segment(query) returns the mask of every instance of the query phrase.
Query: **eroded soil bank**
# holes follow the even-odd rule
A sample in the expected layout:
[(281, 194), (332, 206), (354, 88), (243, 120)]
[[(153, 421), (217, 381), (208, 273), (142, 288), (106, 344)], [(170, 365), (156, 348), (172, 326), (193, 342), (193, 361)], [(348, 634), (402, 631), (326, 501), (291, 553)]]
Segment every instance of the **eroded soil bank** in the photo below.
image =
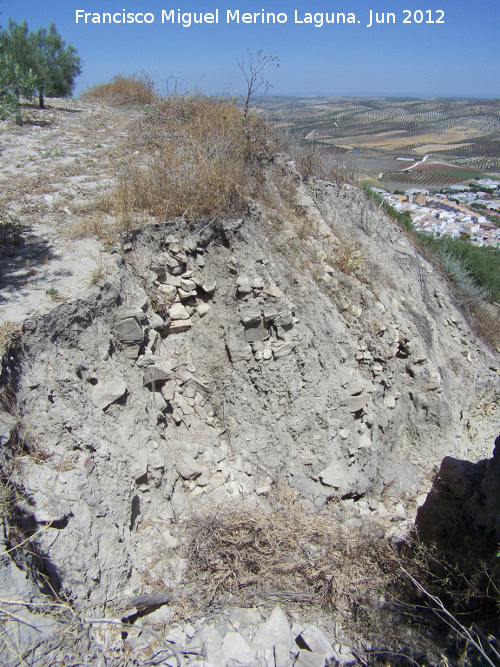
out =
[[(59, 598), (59, 613), (46, 618), (46, 650), (57, 651), (53, 628), (70, 628), (80, 643), (84, 626), (91, 628), (86, 652), (97, 665), (102, 650), (119, 665), (127, 651), (133, 664), (259, 665), (364, 664), (400, 612), (384, 608), (383, 588), (399, 576), (389, 567), (391, 545), (406, 538), (430, 487), (433, 471), (445, 455), (476, 460), (490, 456), (498, 427), (499, 359), (475, 335), (457, 306), (446, 280), (420, 255), (405, 236), (355, 185), (303, 180), (287, 157), (279, 154), (263, 171), (261, 196), (241, 217), (191, 221), (157, 221), (124, 233), (112, 247), (94, 237), (74, 238), (98, 210), (104, 217), (102, 191), (117, 182), (117, 167), (126, 157), (126, 127), (139, 113), (75, 104), (73, 108), (45, 111), (50, 125), (2, 126), (4, 209), (0, 306), (3, 319), (22, 324), (22, 341), (3, 358), (2, 452), (5, 487), (16, 492), (16, 511), (5, 525), (5, 550), (15, 549), (2, 559), (3, 597), (40, 603), (40, 589)], [(12, 644), (21, 649), (42, 638), (40, 607), (14, 607), (36, 630), (5, 617), (5, 631), (18, 642), (4, 642), (4, 659), (16, 665)], [(425, 643), (403, 629), (395, 644), (418, 652)], [(374, 643), (360, 632), (356, 614), (366, 606), (376, 610), (363, 621)], [(36, 555), (15, 546), (31, 535)], [(89, 621), (135, 620), (131, 628)], [(67, 616), (70, 604), (80, 620)]]

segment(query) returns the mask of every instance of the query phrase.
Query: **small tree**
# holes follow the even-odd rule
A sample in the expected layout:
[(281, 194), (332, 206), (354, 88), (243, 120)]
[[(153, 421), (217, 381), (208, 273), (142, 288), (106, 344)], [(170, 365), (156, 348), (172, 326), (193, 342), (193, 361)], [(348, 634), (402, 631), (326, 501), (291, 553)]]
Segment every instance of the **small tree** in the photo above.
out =
[(49, 29), (41, 28), (36, 32), (29, 35), (29, 40), (33, 47), (34, 61), (34, 69), (37, 79), (37, 87), (39, 98), (39, 107), (44, 109), (44, 95), (59, 97), (66, 97), (72, 94), (74, 87), (74, 80), (81, 72), (81, 61), (77, 54), (76, 50), (71, 44), (67, 45), (57, 31), (55, 24), (51, 23)]
[(40, 108), (44, 108), (44, 95), (63, 97), (70, 95), (74, 87), (74, 80), (81, 72), (81, 62), (74, 47), (65, 43), (59, 34), (54, 24), (50, 24), (49, 29), (41, 28), (34, 32), (29, 32), (26, 20), (19, 24), (9, 19), (9, 29), (0, 31), (0, 53), (11, 58), (19, 67), (21, 71), (26, 73), (31, 70), (36, 80), (35, 87), (38, 92)]
[(9, 19), (9, 27), (0, 32), (0, 54), (7, 56), (24, 71), (33, 70), (34, 58), (33, 47), (28, 36), (28, 27), (26, 21), (19, 24)]
[(31, 70), (23, 70), (18, 63), (14, 61), (10, 55), (0, 54), (0, 121), (15, 113), (16, 118), (16, 122), (19, 126), (23, 124), (20, 102), (21, 95), (30, 99), (33, 95), (36, 85), (36, 79)]
[(256, 56), (247, 48), (247, 57), (245, 61), (238, 62), (238, 67), (242, 72), (246, 80), (247, 86), (244, 108), (244, 117), (246, 120), (249, 110), (251, 101), (256, 92), (264, 87), (263, 95), (273, 86), (270, 82), (264, 78), (264, 71), (270, 66), (274, 64), (279, 68), (279, 58), (275, 56), (263, 54), (262, 50), (257, 51)]

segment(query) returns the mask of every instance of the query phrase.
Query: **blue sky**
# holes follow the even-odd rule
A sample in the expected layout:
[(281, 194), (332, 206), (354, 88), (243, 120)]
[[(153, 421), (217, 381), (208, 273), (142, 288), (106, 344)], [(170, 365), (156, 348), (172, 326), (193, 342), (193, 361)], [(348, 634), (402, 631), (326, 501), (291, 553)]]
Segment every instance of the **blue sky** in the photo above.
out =
[[(244, 82), (236, 62), (245, 58), (248, 49), (279, 56), (280, 66), (267, 71), (273, 85), (272, 94), (365, 94), (500, 97), (500, 42), (498, 28), (500, 16), (500, 0), (459, 3), (455, 0), (337, 0), (331, 3), (320, 0), (270, 1), (180, 0), (174, 5), (164, 0), (0, 0), (0, 24), (5, 27), (9, 17), (17, 21), (26, 19), (31, 30), (54, 22), (65, 40), (75, 46), (83, 62), (83, 73), (77, 80), (76, 94), (97, 83), (109, 80), (114, 74), (128, 74), (146, 70), (164, 93), (174, 79), (184, 89), (201, 88), (204, 92), (237, 94), (243, 90)], [(75, 22), (76, 10), (92, 13), (151, 13), (156, 19), (150, 24), (102, 24)], [(219, 23), (197, 25), (161, 24), (162, 10), (198, 13), (219, 11)], [(227, 9), (250, 13), (263, 11), (286, 14), (287, 22), (280, 24), (226, 23)], [(305, 20), (305, 13), (354, 13), (356, 24), (315, 24), (295, 23), (295, 10), (299, 20)], [(371, 9), (373, 19), (394, 12), (397, 23), (375, 24), (369, 27)], [(442, 24), (425, 22), (440, 19), (439, 9), (444, 13)], [(402, 23), (406, 17), (412, 23)]]

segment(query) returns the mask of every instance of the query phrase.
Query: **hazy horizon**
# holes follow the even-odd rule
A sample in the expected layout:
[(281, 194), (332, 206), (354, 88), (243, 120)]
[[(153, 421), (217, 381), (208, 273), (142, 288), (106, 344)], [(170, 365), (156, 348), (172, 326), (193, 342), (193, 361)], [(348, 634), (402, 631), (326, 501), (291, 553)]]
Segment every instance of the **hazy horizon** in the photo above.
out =
[[(265, 75), (273, 85), (272, 95), (305, 96), (460, 97), (486, 99), (500, 97), (499, 83), (500, 42), (497, 31), (500, 6), (497, 0), (484, 0), (479, 4), (458, 4), (453, 0), (430, 0), (424, 5), (414, 0), (405, 3), (406, 10), (395, 0), (380, 9), (367, 0), (353, 0), (333, 9), (326, 0), (318, 0), (312, 7), (303, 0), (292, 7), (284, 0), (276, 0), (270, 5), (252, 2), (240, 7), (239, 24), (233, 17), (237, 9), (226, 1), (210, 3), (198, 0), (183, 4), (180, 14), (160, 0), (138, 1), (100, 0), (95, 6), (87, 7), (74, 0), (2, 0), (0, 23), (5, 28), (10, 17), (18, 23), (25, 18), (31, 31), (53, 22), (66, 42), (73, 44), (82, 60), (84, 72), (76, 81), (75, 95), (118, 74), (128, 75), (145, 70), (164, 93), (177, 82), (183, 90), (200, 89), (211, 95), (220, 90), (234, 95), (243, 92), (245, 83), (237, 62), (245, 60), (248, 48), (253, 54), (259, 50), (279, 57), (279, 67), (268, 67)], [(120, 20), (123, 12), (139, 18), (147, 13), (152, 23), (91, 23), (94, 13), (100, 20), (105, 12)], [(184, 14), (204, 19), (216, 11), (220, 22), (184, 25), (176, 20)], [(270, 24), (259, 22), (260, 10), (282, 17), (287, 22)], [(243, 23), (243, 12), (254, 13), (255, 23)], [(87, 23), (75, 20), (77, 11), (89, 14)], [(317, 23), (306, 23), (308, 12), (316, 16)], [(377, 17), (389, 22), (369, 26)], [(346, 23), (337, 22), (339, 12), (345, 15)], [(172, 20), (162, 21), (169, 10)], [(336, 23), (325, 23), (328, 17)], [(319, 17), (324, 22), (319, 28)]]

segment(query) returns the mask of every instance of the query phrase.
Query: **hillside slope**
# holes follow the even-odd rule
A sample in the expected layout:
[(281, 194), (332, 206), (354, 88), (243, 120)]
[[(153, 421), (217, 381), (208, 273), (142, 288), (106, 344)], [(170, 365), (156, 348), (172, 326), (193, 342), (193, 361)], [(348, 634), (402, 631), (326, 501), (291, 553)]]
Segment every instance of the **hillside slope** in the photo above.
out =
[[(387, 538), (406, 535), (418, 505), (429, 488), (433, 469), (445, 455), (477, 459), (489, 456), (499, 421), (499, 361), (475, 335), (456, 306), (447, 281), (420, 255), (406, 237), (355, 185), (303, 180), (288, 157), (279, 154), (262, 172), (262, 193), (242, 217), (212, 220), (156, 222), (125, 235), (122, 252), (107, 256), (101, 284), (79, 284), (78, 294), (46, 305), (48, 312), (23, 318), (23, 345), (3, 358), (4, 411), (3, 470), (18, 492), (17, 534), (32, 535), (44, 565), (41, 572), (60, 597), (80, 608), (91, 603), (104, 613), (105, 603), (132, 592), (161, 593), (187, 584), (184, 544), (193, 518), (220, 508), (249, 506), (263, 509), (276, 488), (291, 488), (306, 513), (328, 512), (350, 530), (376, 524)], [(76, 270), (75, 255), (87, 241), (66, 241), (65, 262), (69, 272)], [(8, 544), (17, 544), (13, 528), (5, 529)], [(12, 414), (25, 447), (19, 449)], [(64, 276), (58, 278), (57, 290), (64, 294)], [(17, 309), (22, 309), (22, 292), (16, 292)], [(46, 286), (41, 278), (36, 289), (44, 295)], [(18, 448), (14, 467), (10, 452)], [(13, 575), (4, 572), (5, 587)]]

